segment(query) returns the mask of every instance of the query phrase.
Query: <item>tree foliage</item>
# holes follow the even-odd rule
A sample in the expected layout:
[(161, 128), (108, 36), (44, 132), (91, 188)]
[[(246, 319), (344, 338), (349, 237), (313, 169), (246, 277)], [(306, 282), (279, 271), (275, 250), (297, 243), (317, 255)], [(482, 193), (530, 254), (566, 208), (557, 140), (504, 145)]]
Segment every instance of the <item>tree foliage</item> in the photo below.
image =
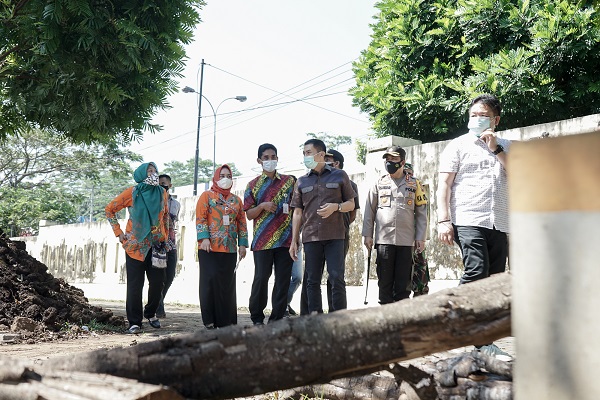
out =
[(323, 132), (315, 133), (311, 133), (307, 133), (308, 139), (319, 139), (323, 141), (328, 149), (333, 149), (337, 150), (343, 145), (351, 144), (353, 139), (349, 136), (343, 135), (339, 135)]
[(593, 2), (549, 0), (383, 0), (376, 5), (380, 11), (377, 22), (373, 26), (372, 42), (354, 65), (357, 85), (351, 90), (355, 104), (370, 115), (378, 136), (397, 135), (429, 142), (451, 138), (465, 131), (466, 113), (470, 99), (482, 93), (493, 93), (500, 98), (504, 106), (501, 127), (510, 128), (576, 117), (600, 112), (600, 76), (597, 71), (600, 60), (600, 18)]
[(108, 171), (114, 176), (131, 173), (130, 162), (141, 161), (141, 157), (131, 151), (122, 149), (114, 144), (73, 145), (67, 138), (58, 137), (48, 132), (39, 130), (33, 130), (17, 134), (9, 140), (0, 142), (0, 152), (3, 156), (0, 160), (0, 187), (6, 186), (19, 187), (29, 189), (49, 183), (59, 181), (79, 180), (84, 179), (97, 180), (102, 171)]
[(17, 234), (26, 229), (37, 230), (39, 219), (45, 219), (61, 223), (75, 222), (79, 216), (84, 215), (97, 219), (105, 217), (103, 210), (108, 201), (125, 188), (133, 184), (131, 163), (140, 162), (141, 156), (111, 144), (79, 145), (71, 144), (68, 139), (58, 137), (44, 131), (35, 130), (17, 134), (9, 140), (0, 143), (0, 221), (0, 229)]
[(33, 127), (49, 130), (78, 142), (104, 142), (116, 138), (126, 141), (139, 137), (144, 130), (154, 131), (159, 127), (149, 122), (154, 112), (167, 106), (165, 98), (177, 90), (175, 78), (181, 76), (185, 57), (183, 45), (191, 42), (195, 25), (199, 22), (198, 8), (204, 4), (203, 0), (175, 0), (157, 3), (152, 1), (64, 0), (47, 1), (37, 0), (5, 1), (0, 4), (0, 138)]
[[(173, 186), (179, 186), (192, 185), (194, 181), (195, 158), (191, 158), (184, 162), (178, 161), (173, 161), (165, 163), (165, 167), (159, 172), (162, 174), (167, 174), (171, 177)], [(198, 182), (210, 182), (213, 177), (213, 164), (212, 160), (208, 160), (200, 159), (198, 169)], [(226, 163), (231, 167), (233, 176), (240, 176), (241, 172), (237, 170), (234, 163)]]

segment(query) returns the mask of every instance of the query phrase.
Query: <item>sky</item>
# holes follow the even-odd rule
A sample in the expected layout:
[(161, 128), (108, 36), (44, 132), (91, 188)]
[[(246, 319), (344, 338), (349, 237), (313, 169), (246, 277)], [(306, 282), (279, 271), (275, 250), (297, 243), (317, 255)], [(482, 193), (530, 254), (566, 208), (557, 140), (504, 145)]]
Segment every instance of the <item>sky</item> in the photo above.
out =
[[(200, 12), (202, 21), (196, 28), (194, 41), (186, 47), (188, 58), (180, 83), (180, 90), (187, 85), (199, 91), (200, 65), (204, 58), (203, 94), (217, 110), (216, 163), (234, 162), (243, 175), (254, 175), (261, 170), (256, 161), (258, 145), (267, 142), (277, 146), (280, 170), (299, 167), (303, 161), (301, 146), (307, 138), (308, 132), (350, 136), (354, 139), (366, 139), (372, 128), (368, 116), (352, 106), (352, 98), (346, 93), (354, 84), (351, 64), (370, 43), (371, 25), (376, 11), (373, 0), (209, 0)], [(143, 156), (145, 161), (155, 161), (161, 169), (169, 160), (185, 161), (195, 156), (198, 109), (198, 94), (179, 92), (169, 97), (170, 109), (156, 114), (153, 122), (164, 126), (158, 134), (145, 134), (142, 142), (133, 144), (130, 148)], [(200, 159), (213, 159), (214, 116), (205, 99), (202, 103), (200, 141)], [(354, 143), (338, 149), (346, 157), (345, 168), (350, 172), (357, 167)], [(248, 96), (244, 103), (232, 99), (221, 102), (234, 96)]]

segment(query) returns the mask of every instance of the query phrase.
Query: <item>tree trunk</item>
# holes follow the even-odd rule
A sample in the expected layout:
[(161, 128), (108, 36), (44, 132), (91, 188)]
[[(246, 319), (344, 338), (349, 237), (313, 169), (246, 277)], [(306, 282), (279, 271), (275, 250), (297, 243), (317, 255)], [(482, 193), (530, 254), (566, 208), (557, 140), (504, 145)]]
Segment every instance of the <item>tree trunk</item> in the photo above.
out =
[(162, 386), (140, 383), (134, 380), (99, 374), (65, 371), (45, 371), (42, 376), (29, 368), (20, 366), (19, 363), (6, 363), (5, 359), (0, 361), (0, 399), (36, 400), (40, 399), (53, 400), (100, 400), (104, 399), (119, 400), (184, 400), (181, 396), (174, 391)]
[(134, 379), (148, 383), (169, 385), (187, 398), (227, 398), (261, 394), (272, 391), (325, 382), (338, 378), (362, 375), (382, 369), (388, 364), (472, 344), (484, 344), (510, 335), (511, 284), (509, 274), (500, 274), (487, 279), (439, 292), (434, 294), (383, 306), (282, 320), (265, 326), (236, 326), (178, 336), (123, 349), (99, 350), (73, 357), (52, 359), (43, 362), (43, 368), (100, 373)]

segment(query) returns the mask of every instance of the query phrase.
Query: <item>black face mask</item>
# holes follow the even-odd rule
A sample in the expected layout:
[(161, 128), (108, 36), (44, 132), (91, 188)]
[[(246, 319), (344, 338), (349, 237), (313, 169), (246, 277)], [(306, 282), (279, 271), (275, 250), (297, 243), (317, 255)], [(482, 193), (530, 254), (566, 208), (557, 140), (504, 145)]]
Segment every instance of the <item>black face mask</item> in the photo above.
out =
[(402, 164), (402, 162), (400, 162), (386, 161), (385, 166), (388, 173), (393, 174), (399, 170)]
[(169, 192), (167, 191), (169, 191), (169, 186), (163, 185), (159, 185), (165, 189), (165, 191)]

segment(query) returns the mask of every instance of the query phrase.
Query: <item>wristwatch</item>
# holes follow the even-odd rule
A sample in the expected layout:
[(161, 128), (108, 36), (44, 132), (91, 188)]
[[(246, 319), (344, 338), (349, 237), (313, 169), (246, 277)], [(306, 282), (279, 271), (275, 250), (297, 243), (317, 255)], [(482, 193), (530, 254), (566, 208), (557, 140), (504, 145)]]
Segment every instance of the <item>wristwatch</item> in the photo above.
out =
[(342, 212), (342, 203), (338, 203), (338, 212)]
[(496, 150), (492, 153), (495, 155), (496, 155), (504, 151), (504, 149), (502, 145), (498, 144)]

